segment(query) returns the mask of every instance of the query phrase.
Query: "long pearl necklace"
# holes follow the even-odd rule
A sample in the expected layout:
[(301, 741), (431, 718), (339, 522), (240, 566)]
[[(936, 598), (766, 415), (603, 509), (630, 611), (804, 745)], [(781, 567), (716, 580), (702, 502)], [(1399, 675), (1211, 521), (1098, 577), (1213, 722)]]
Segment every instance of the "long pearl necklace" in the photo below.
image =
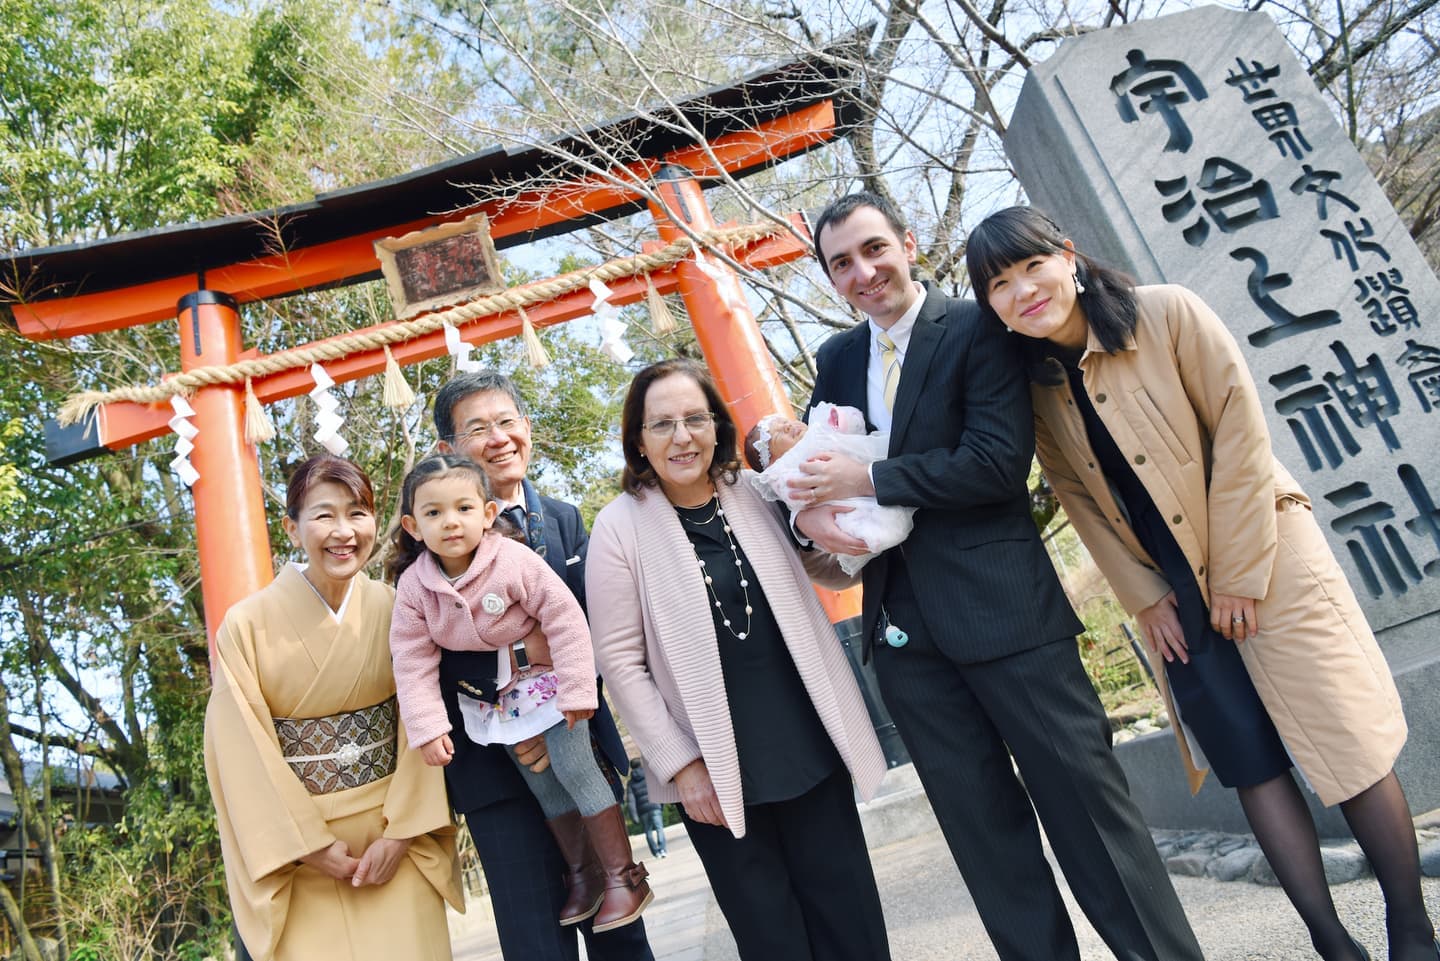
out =
[(745, 627), (743, 631), (737, 632), (732, 625), (732, 621), (725, 611), (713, 585), (713, 578), (706, 568), (706, 561), (700, 557), (693, 543), (691, 545), (708, 591), (715, 607), (720, 613), (723, 626), (738, 640), (745, 640), (750, 631), (752, 608), (748, 592), (748, 580), (744, 575), (738, 547), (732, 535), (732, 528), (725, 519), (725, 512), (719, 504), (717, 495), (710, 500), (714, 505), (714, 511), (702, 521), (693, 521), (681, 515), (681, 519), (697, 527), (703, 528), (719, 517), (726, 540), (733, 557), (744, 599)]

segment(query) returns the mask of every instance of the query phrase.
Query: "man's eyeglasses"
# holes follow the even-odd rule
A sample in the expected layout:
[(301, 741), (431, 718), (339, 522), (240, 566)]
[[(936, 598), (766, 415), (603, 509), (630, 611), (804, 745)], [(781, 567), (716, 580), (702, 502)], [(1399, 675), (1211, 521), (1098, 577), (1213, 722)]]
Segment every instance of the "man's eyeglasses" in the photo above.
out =
[(506, 417), (493, 422), (475, 424), (468, 429), (452, 436), (451, 442), (457, 444), (471, 440), (478, 440), (488, 438), (492, 431), (498, 430), (503, 434), (508, 434), (521, 423), (522, 418), (516, 417)]
[(641, 425), (643, 429), (658, 437), (668, 437), (673, 435), (678, 426), (683, 424), (688, 433), (697, 433), (713, 426), (715, 415), (710, 411), (703, 411), (690, 414), (680, 419), (667, 418), (654, 421)]

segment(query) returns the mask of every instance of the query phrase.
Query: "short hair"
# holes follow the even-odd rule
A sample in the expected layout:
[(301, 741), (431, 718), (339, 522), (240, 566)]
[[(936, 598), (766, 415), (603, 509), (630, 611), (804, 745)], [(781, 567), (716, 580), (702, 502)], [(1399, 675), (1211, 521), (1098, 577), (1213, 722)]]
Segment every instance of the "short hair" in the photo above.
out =
[(311, 456), (297, 466), (288, 479), (286, 494), (286, 516), (297, 521), (312, 488), (325, 483), (335, 483), (345, 488), (372, 515), (375, 509), (373, 488), (370, 480), (364, 471), (351, 461), (328, 453)]
[(830, 272), (827, 261), (820, 246), (821, 233), (825, 227), (843, 222), (858, 210), (864, 207), (874, 208), (882, 214), (898, 238), (902, 239), (909, 229), (900, 213), (893, 203), (878, 194), (868, 191), (857, 191), (838, 199), (827, 206), (815, 221), (812, 238), (816, 256), (826, 277), (830, 280)]
[(700, 388), (714, 417), (716, 446), (708, 473), (712, 480), (724, 475), (726, 484), (736, 483), (741, 465), (737, 449), (738, 427), (706, 367), (686, 358), (671, 358), (648, 366), (636, 374), (627, 392), (621, 413), (621, 438), (625, 466), (622, 477), (624, 491), (637, 495), (646, 489), (659, 487), (659, 477), (641, 452), (640, 436), (643, 428), (645, 398), (651, 386), (658, 381), (674, 374), (683, 374), (693, 379)]
[(432, 415), (439, 439), (448, 442), (455, 436), (456, 430), (454, 411), (460, 402), (477, 393), (499, 392), (508, 396), (514, 404), (517, 412), (521, 417), (529, 417), (528, 408), (518, 387), (510, 377), (493, 369), (461, 373), (452, 378), (437, 392), (432, 411)]
[(745, 460), (751, 469), (759, 472), (764, 470), (758, 447), (760, 440), (760, 420), (746, 433), (743, 443), (743, 452)]
[[(966, 246), (966, 265), (973, 293), (985, 316), (998, 323), (999, 319), (988, 303), (988, 284), (997, 274), (1021, 260), (1039, 255), (1060, 255), (1066, 252), (1064, 232), (1056, 222), (1033, 206), (1014, 206), (991, 214), (969, 234)], [(1137, 323), (1138, 307), (1132, 278), (1076, 251), (1076, 274), (1086, 290), (1076, 296), (1089, 326), (1108, 354), (1123, 349)]]

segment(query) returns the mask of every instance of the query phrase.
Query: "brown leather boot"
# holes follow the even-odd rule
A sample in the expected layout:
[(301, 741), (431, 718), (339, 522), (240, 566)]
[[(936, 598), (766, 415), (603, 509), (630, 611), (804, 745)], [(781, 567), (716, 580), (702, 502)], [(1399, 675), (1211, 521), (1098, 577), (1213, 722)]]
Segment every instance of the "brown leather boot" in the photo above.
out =
[(555, 840), (568, 869), (566, 880), (567, 899), (560, 913), (559, 924), (574, 925), (594, 915), (600, 908), (605, 895), (606, 875), (588, 840), (584, 821), (578, 811), (572, 811), (546, 822)]
[(604, 903), (594, 918), (592, 930), (598, 933), (631, 923), (638, 918), (653, 896), (647, 881), (648, 872), (643, 864), (632, 862), (630, 843), (619, 806), (615, 805), (584, 819), (592, 847), (604, 871), (605, 877)]

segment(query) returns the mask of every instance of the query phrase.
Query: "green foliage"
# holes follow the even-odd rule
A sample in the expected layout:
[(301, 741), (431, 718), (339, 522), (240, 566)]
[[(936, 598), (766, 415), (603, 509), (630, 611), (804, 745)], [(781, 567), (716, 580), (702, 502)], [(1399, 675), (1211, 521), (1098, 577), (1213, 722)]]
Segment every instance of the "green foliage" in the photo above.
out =
[(219, 956), (229, 928), (221, 921), (228, 913), (218, 846), (199, 842), (215, 836), (214, 813), (208, 798), (179, 801), (163, 786), (151, 783), (128, 791), (125, 819), (113, 827), (72, 828), (61, 837), (70, 871), (63, 902), (75, 958), (115, 959), (138, 958), (198, 959), (207, 955)]
[(1124, 630), (1128, 624), (1134, 630), (1130, 616), (1118, 602), (1072, 526), (1057, 505), (1044, 535), (1049, 552), (1072, 604), (1085, 627), (1078, 640), (1082, 661), (1096, 691), (1107, 710), (1134, 702), (1154, 699), (1154, 689)]
[[(25, 503), (25, 496), (20, 484), (19, 468), (14, 464), (0, 460), (0, 514), (7, 514), (20, 508)], [(20, 419), (13, 419), (0, 427), (0, 445), (7, 444), (19, 437), (25, 427)]]

